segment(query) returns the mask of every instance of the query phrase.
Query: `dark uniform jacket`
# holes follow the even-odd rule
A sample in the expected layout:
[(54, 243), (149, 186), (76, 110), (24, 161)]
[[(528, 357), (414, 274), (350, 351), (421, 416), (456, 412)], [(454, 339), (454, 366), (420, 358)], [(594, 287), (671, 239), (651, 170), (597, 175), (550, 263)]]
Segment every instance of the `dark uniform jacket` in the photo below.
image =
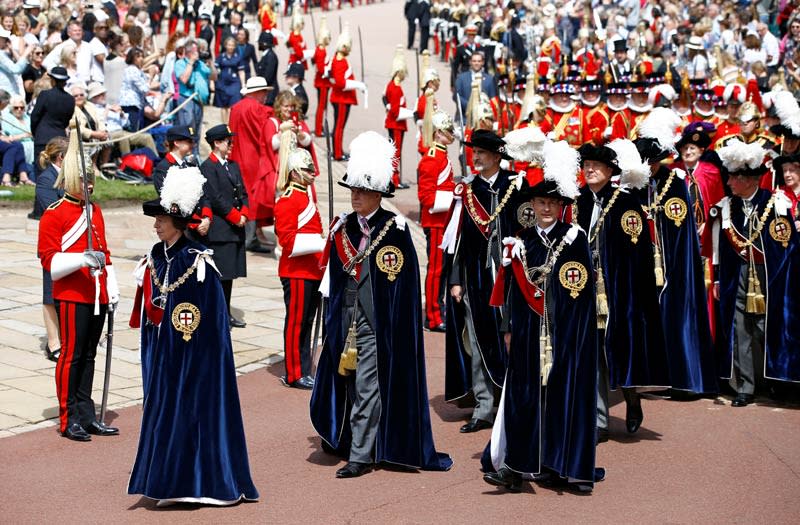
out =
[(244, 242), (245, 236), (244, 228), (237, 226), (242, 215), (247, 216), (248, 212), (248, 197), (238, 165), (234, 162), (228, 161), (223, 165), (217, 157), (212, 153), (207, 160), (202, 163), (200, 167), (201, 172), (206, 179), (204, 186), (204, 196), (208, 201), (214, 216), (206, 238), (210, 242)]
[(64, 90), (57, 87), (40, 93), (31, 116), (31, 128), (35, 146), (45, 146), (53, 137), (66, 137), (66, 130), (73, 115), (75, 106), (74, 98)]

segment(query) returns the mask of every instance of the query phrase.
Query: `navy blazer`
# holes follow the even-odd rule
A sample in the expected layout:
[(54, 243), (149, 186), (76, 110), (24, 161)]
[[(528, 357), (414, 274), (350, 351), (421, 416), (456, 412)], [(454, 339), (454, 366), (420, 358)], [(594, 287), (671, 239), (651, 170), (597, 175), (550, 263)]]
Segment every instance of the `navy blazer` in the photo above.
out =
[[(461, 110), (466, 119), (466, 114), (467, 104), (471, 93), (472, 71), (468, 70), (459, 74), (456, 79), (455, 88), (455, 92), (453, 100), (457, 101), (455, 93), (460, 97)], [(481, 84), (481, 91), (487, 95), (491, 99), (497, 95), (496, 88), (496, 83), (493, 75), (484, 72)]]

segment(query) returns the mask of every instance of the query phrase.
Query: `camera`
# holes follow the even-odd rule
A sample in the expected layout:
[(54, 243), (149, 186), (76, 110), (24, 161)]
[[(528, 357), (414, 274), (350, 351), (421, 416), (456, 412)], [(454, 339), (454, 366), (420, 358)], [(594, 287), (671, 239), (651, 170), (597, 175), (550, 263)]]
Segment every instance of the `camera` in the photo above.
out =
[(211, 59), (211, 52), (206, 50), (199, 53), (199, 55), (198, 55), (200, 60), (205, 62)]

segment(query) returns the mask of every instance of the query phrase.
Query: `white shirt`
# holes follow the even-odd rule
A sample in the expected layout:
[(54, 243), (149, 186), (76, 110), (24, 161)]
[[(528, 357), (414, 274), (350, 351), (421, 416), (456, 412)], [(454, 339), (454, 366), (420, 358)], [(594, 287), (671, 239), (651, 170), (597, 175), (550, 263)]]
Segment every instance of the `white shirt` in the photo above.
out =
[(108, 51), (105, 45), (95, 36), (88, 44), (90, 55), (90, 80), (93, 82), (98, 82), (102, 84), (104, 81), (104, 71), (103, 66), (95, 57), (99, 55), (105, 57), (108, 55)]
[(762, 48), (766, 53), (768, 57), (768, 60), (766, 64), (768, 67), (777, 65), (780, 57), (779, 42), (775, 35), (768, 31), (761, 40), (762, 44)]

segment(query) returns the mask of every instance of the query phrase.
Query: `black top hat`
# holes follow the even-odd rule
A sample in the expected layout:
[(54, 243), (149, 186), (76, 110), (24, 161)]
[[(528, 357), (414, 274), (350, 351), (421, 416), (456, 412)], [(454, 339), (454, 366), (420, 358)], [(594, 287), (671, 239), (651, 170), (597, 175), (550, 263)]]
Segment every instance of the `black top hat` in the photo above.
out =
[(474, 131), (469, 142), (465, 142), (465, 145), (470, 147), (483, 149), (495, 153), (500, 154), (503, 159), (510, 160), (511, 158), (506, 151), (506, 144), (504, 140), (492, 131), (479, 129)]
[(161, 215), (168, 216), (186, 221), (190, 223), (197, 223), (201, 222), (199, 218), (197, 218), (192, 214), (188, 216), (183, 215), (177, 204), (173, 204), (169, 210), (162, 207), (160, 199), (156, 199), (148, 201), (142, 203), (143, 213), (147, 216), (151, 216), (153, 217)]
[(235, 136), (235, 134), (231, 131), (229, 126), (224, 124), (220, 124), (213, 127), (208, 130), (205, 135), (205, 139), (213, 148), (213, 142), (219, 140), (223, 140), (227, 138)]
[(701, 121), (700, 121), (689, 124), (684, 130), (682, 136), (675, 146), (676, 150), (680, 151), (682, 147), (688, 144), (694, 144), (701, 148), (705, 149), (709, 147), (711, 143), (710, 133), (714, 132), (714, 128), (713, 124), (708, 123)]
[(301, 82), (304, 80), (305, 69), (302, 63), (298, 62), (294, 62), (289, 65), (285, 73), (285, 76), (291, 76), (299, 78)]
[(652, 138), (644, 138), (640, 137), (633, 141), (642, 159), (646, 162), (651, 164), (659, 162), (665, 159), (671, 155), (672, 151), (662, 148), (658, 141)]
[(56, 80), (68, 80), (69, 76), (67, 71), (64, 67), (58, 66), (54, 66), (48, 73), (50, 77)]
[(800, 153), (796, 153), (791, 155), (782, 155), (775, 158), (772, 162), (772, 166), (775, 173), (777, 184), (781, 186), (786, 184), (784, 179), (783, 170), (783, 166), (788, 163), (800, 163)]
[(524, 200), (531, 200), (536, 197), (543, 197), (560, 199), (565, 204), (571, 204), (574, 200), (560, 193), (556, 182), (551, 180), (543, 180), (531, 187), (525, 187), (519, 191), (520, 198)]
[(583, 167), (585, 161), (590, 160), (601, 162), (612, 168), (612, 174), (616, 175), (622, 172), (617, 162), (617, 156), (615, 151), (606, 146), (597, 146), (587, 143), (580, 146), (579, 151), (581, 167)]
[(625, 39), (618, 39), (614, 41), (614, 53), (619, 52), (626, 52), (628, 49), (627, 44)]
[(192, 127), (188, 126), (173, 126), (166, 132), (166, 137), (167, 141), (184, 140), (189, 140), (196, 141), (195, 131)]

